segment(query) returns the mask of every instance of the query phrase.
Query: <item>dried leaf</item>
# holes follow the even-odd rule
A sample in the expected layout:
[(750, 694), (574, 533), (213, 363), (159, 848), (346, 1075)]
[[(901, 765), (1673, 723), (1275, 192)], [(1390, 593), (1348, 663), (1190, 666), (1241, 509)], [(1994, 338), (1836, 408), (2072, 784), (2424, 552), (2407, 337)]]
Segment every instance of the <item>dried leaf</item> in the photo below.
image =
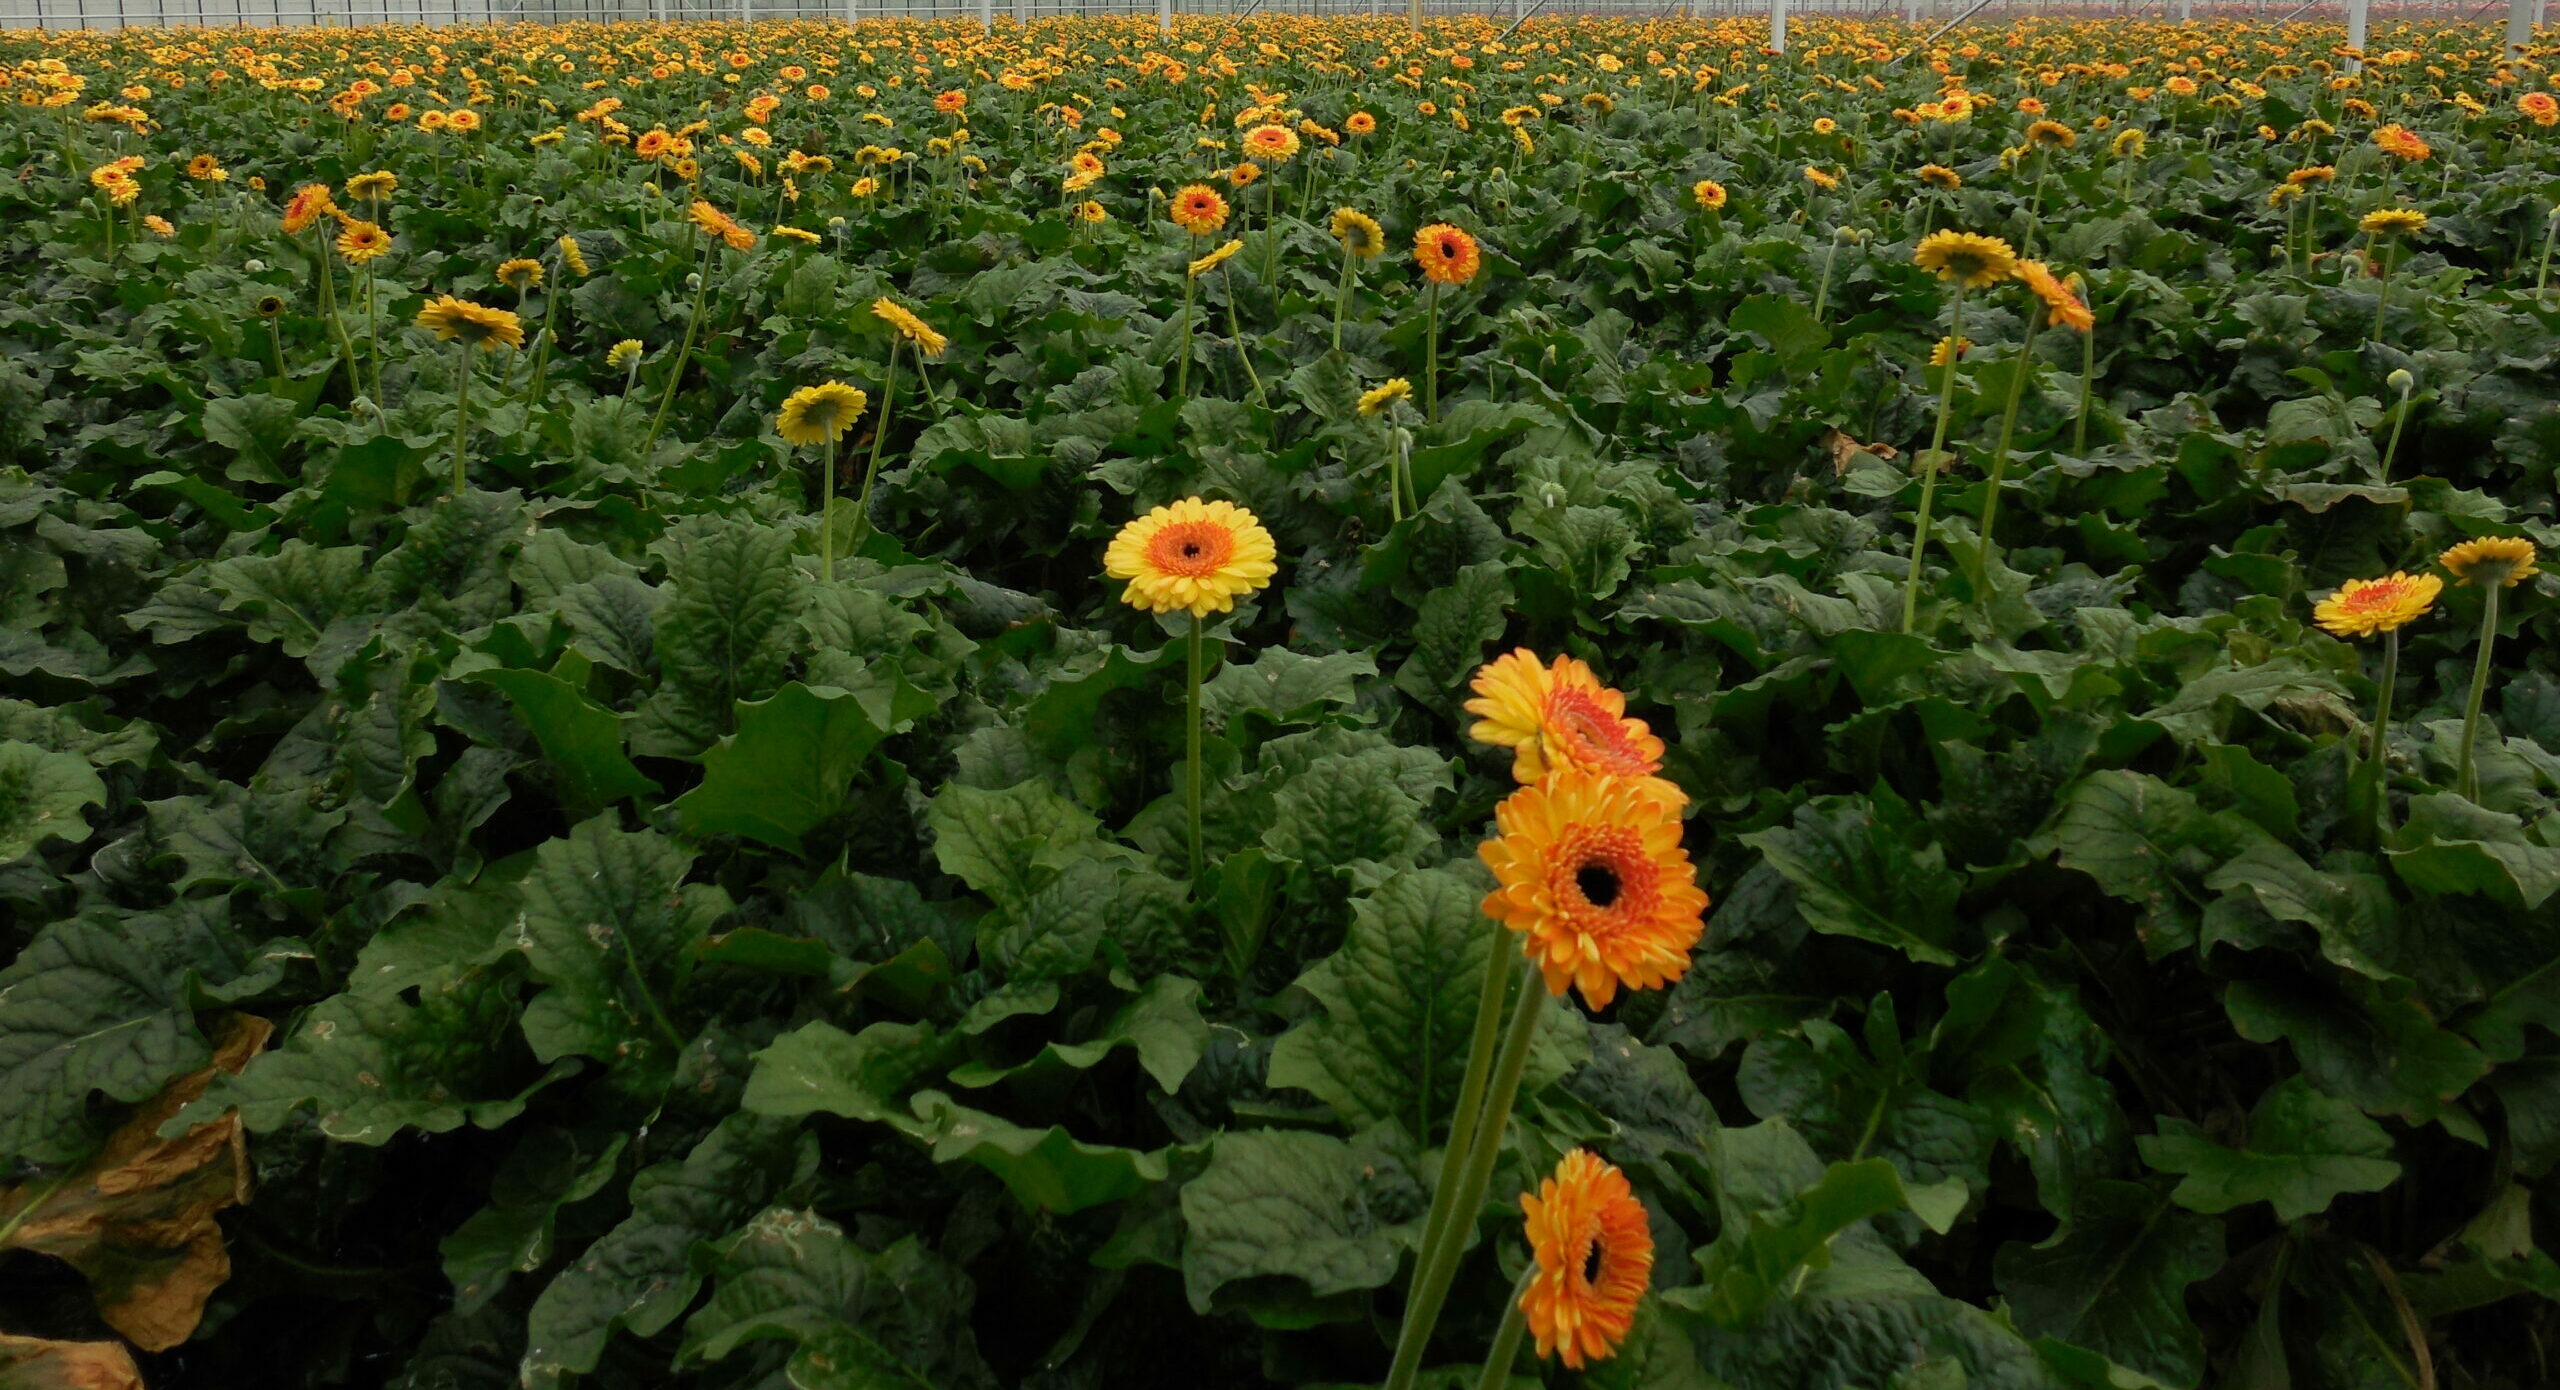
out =
[(120, 1343), (55, 1341), (0, 1333), (0, 1390), (144, 1390), (143, 1382), (129, 1352)]
[(1823, 443), (1834, 465), (1836, 475), (1845, 475), (1857, 455), (1863, 452), (1888, 463), (1897, 457), (1899, 451), (1888, 443), (1861, 443), (1835, 427), (1826, 431)]
[(235, 1014), (223, 1021), (212, 1066), (176, 1080), (126, 1120), (84, 1169), (0, 1193), (0, 1227), (10, 1230), (5, 1245), (52, 1255), (80, 1269), (88, 1278), (102, 1319), (143, 1350), (160, 1351), (178, 1345), (194, 1332), (210, 1293), (226, 1280), (231, 1269), (215, 1213), (247, 1199), (249, 1167), (236, 1115), (193, 1127), (177, 1138), (161, 1138), (160, 1128), (202, 1093), (216, 1070), (236, 1073), (263, 1047), (273, 1028), (265, 1019)]

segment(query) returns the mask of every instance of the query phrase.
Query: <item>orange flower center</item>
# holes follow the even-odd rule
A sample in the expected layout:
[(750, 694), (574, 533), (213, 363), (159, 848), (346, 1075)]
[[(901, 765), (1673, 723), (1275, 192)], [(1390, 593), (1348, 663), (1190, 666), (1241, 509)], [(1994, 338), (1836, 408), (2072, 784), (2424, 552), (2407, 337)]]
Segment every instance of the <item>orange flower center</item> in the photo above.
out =
[(1599, 704), (1590, 691), (1562, 685), (1548, 694), (1541, 720), (1547, 740), (1567, 762), (1590, 769), (1631, 776), (1650, 775), (1659, 765), (1645, 755), (1629, 736), (1622, 721)]
[(1212, 522), (1198, 521), (1168, 525), (1156, 534), (1149, 546), (1149, 561), (1161, 572), (1178, 577), (1198, 579), (1215, 573), (1231, 560), (1235, 547), (1233, 533)]

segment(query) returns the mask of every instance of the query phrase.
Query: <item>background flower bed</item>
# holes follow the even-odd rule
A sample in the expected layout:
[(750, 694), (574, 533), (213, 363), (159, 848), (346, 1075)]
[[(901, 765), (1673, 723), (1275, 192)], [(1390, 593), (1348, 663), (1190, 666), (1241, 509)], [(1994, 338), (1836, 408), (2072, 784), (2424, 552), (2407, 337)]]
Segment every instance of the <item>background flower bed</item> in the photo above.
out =
[[(139, 1348), (150, 1384), (1338, 1384), (1381, 1374), (1485, 949), (1474, 855), (1510, 760), (1464, 739), (1467, 676), (1515, 644), (1587, 658), (1665, 738), (1714, 915), (1687, 977), (1594, 1017), (1556, 1008), (1432, 1364), (1472, 1368), (1522, 1256), (1515, 1196), (1577, 1143), (1626, 1169), (1655, 1222), (1655, 1292), (1603, 1385), (2504, 1384), (2540, 1380), (2559, 1274), (2538, 1246), (2560, 1131), (2554, 809), (2560, 710), (2537, 585), (2511, 593), (2477, 801), (2450, 792), (2477, 593), (2405, 632), (2387, 835), (2350, 820), (2346, 753), (2373, 707), (2373, 666), (2309, 624), (2313, 598), (2487, 533), (2548, 541), (2560, 303), (2535, 294), (2555, 185), (2552, 144), (2484, 30), (2389, 33), (2350, 82), (2323, 27), (2019, 25), (1912, 55), (1901, 30), (1817, 26), (1782, 60), (1745, 24), (1395, 24), (1282, 19), (999, 30), (870, 24), (9, 37), (0, 145), (0, 673), (0, 1159), (0, 1333)], [(1909, 248), (1944, 226), (2002, 235), (2085, 279), (2099, 322), (2084, 446), (2077, 341), (2049, 332), (2023, 404), (1995, 563), (1966, 566), (2024, 303), (1977, 298), (1917, 631), (1898, 622), (1944, 297)], [(1100, 577), (1103, 544), (1132, 513), (1195, 492), (1250, 505), (1279, 541), (1280, 578), (1228, 623), (1208, 693), (1209, 871), (1185, 884), (1180, 647)], [(881, 394), (888, 294), (951, 338), (893, 413), (870, 534), (820, 583), (815, 462), (772, 433), (785, 394), (836, 377)], [(1246, 247), (1201, 283), (1196, 336), (1176, 327), (1193, 241), (1165, 220), (1163, 194), (1233, 168), (1249, 108), (1333, 133), (1232, 197)], [(521, 356), (491, 354), (463, 492), (450, 493), (454, 357), (405, 325), (444, 292), (555, 325), (544, 393)], [(348, 266), (277, 228), (290, 189), (393, 170), (374, 313), (356, 310)], [(1481, 239), (1483, 274), (1441, 302), (1439, 422), (1358, 412), (1363, 390), (1423, 367), (1413, 229), (1441, 222)], [(2380, 334), (2350, 217), (2385, 199), (2427, 210)], [(1338, 204), (1386, 224), (1334, 351)], [(607, 118), (693, 140), (697, 185), (609, 140)], [(685, 204), (697, 192), (761, 235), (706, 260)], [(1910, 1202), (1873, 1214), (1833, 1178), (1885, 1159)], [(1413, 517), (1388, 501), (1395, 420), (1412, 430)], [(2267, 194), (2305, 165), (2339, 176), (2293, 208)], [(1983, 101), (1961, 120), (1917, 116), (1955, 80)], [(496, 267), (539, 255), (549, 278), (520, 302)], [(141, 155), (122, 207), (88, 172)], [(2004, 159), (2039, 117), (2078, 139)], [(2425, 137), (2423, 161), (2372, 144), (2385, 121)], [(1070, 156), (1099, 142), (1103, 177), (1069, 195)], [(636, 396), (608, 348), (642, 340)], [(789, 150), (836, 167), (779, 184)]]

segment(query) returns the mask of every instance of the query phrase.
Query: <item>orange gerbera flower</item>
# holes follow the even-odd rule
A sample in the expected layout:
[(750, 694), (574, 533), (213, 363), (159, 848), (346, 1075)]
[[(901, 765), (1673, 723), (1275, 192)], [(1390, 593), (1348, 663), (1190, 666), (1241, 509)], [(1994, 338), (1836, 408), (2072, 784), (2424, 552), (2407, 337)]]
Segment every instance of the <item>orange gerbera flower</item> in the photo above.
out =
[(1553, 768), (1570, 767), (1653, 781), (1673, 806), (1686, 802), (1676, 787), (1658, 777), (1666, 747), (1644, 721), (1626, 717), (1624, 694), (1599, 682), (1587, 663), (1562, 655), (1550, 666), (1541, 664), (1534, 653), (1523, 647), (1482, 666), (1470, 685), (1477, 696), (1463, 707), (1480, 718), (1468, 732), (1478, 741), (1514, 749), (1514, 778), (1524, 785), (1541, 781)]
[(1480, 251), (1474, 238), (1464, 230), (1448, 224), (1429, 224), (1415, 233), (1414, 254), (1427, 279), (1440, 284), (1460, 285), (1471, 281), (1481, 268)]
[(1276, 573), (1276, 546), (1270, 534), (1249, 511), (1222, 500), (1210, 501), (1194, 497), (1155, 509), (1125, 525), (1107, 548), (1105, 574), (1128, 583), (1122, 601), (1152, 613), (1188, 611), (1196, 618), (1231, 610), (1237, 600), (1265, 587)]
[(1553, 995), (1577, 985), (1591, 1008), (1606, 1007), (1620, 988), (1658, 988), (1685, 974), (1708, 901), (1682, 844), (1682, 822), (1648, 779), (1557, 767), (1542, 782), (1519, 789), (1496, 808), (1497, 838), (1482, 843), (1479, 853), (1499, 883), (1481, 904), (1484, 913), (1526, 937), (1526, 951)]
[(1169, 215), (1176, 224), (1192, 235), (1205, 236), (1213, 234), (1223, 226), (1228, 214), (1228, 204), (1217, 191), (1205, 185), (1193, 184), (1180, 189), (1171, 201)]
[(2094, 316), (2085, 303), (2041, 262), (2029, 259), (2020, 259), (2014, 274), (2045, 306), (2052, 322), (2076, 332), (2088, 333), (2094, 326)]
[(290, 197), (282, 215), (282, 230), (289, 235), (296, 235), (308, 229), (322, 218), (336, 211), (328, 185), (315, 183), (302, 186)]
[(1622, 1171), (1583, 1149), (1569, 1151), (1536, 1193), (1521, 1195), (1526, 1234), (1537, 1268), (1519, 1304), (1542, 1358), (1559, 1357), (1568, 1368), (1579, 1370), (1589, 1361), (1610, 1359), (1629, 1334), (1639, 1300), (1649, 1284), (1654, 1252), (1647, 1214)]

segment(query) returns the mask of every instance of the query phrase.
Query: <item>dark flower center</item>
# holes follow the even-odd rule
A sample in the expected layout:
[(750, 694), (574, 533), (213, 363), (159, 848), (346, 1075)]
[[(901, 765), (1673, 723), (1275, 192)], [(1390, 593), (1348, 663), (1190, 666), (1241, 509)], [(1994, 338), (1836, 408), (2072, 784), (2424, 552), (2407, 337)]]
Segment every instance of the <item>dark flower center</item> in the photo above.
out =
[(1593, 907), (1605, 910), (1611, 906), (1619, 896), (1622, 885), (1618, 874), (1606, 864), (1591, 862), (1580, 866), (1575, 873), (1575, 882), (1582, 894)]
[(1602, 1264), (1603, 1250), (1600, 1242), (1594, 1239), (1586, 1249), (1583, 1265), (1583, 1278), (1586, 1283), (1596, 1283)]

